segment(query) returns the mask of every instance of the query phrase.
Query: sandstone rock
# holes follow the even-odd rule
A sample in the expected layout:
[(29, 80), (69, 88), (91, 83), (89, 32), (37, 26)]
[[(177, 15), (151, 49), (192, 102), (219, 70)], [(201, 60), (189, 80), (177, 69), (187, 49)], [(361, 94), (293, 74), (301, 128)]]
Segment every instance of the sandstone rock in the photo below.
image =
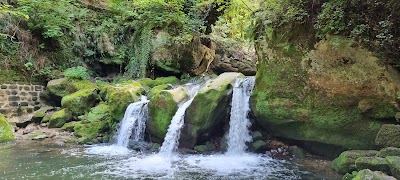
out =
[(336, 171), (342, 174), (344, 174), (356, 170), (356, 163), (355, 165), (356, 159), (357, 159), (361, 157), (370, 157), (375, 156), (378, 152), (379, 151), (367, 150), (350, 150), (348, 151), (342, 152), (337, 158), (332, 161), (332, 168)]
[(59, 128), (61, 127), (72, 118), (72, 116), (69, 111), (65, 110), (67, 109), (62, 109), (62, 110), (55, 112), (51, 115), (49, 119), (49, 123), (48, 127), (51, 128)]
[(220, 131), (220, 127), (217, 126), (226, 118), (229, 117), (229, 108), (231, 100), (231, 94), (232, 86), (235, 81), (237, 77), (244, 76), (240, 73), (223, 73), (216, 78), (208, 81), (205, 85), (201, 88), (191, 104), (186, 111), (185, 116), (185, 125), (182, 131), (182, 135), (180, 140), (180, 144), (184, 147), (191, 148), (200, 140), (205, 140), (214, 133)]
[(388, 148), (384, 148), (379, 151), (376, 156), (379, 157), (386, 158), (384, 157), (391, 156), (400, 156), (400, 148), (390, 147), (386, 147)]
[(182, 85), (176, 88), (171, 90), (159, 90), (158, 88), (154, 88), (150, 93), (149, 114), (150, 119), (147, 124), (147, 128), (149, 133), (153, 136), (153, 141), (161, 143), (163, 140), (167, 131), (171, 121), (178, 108), (178, 104), (182, 102), (187, 99), (188, 95), (187, 91)]
[(355, 177), (353, 178), (356, 180), (396, 180), (396, 178), (387, 175), (382, 172), (378, 171), (372, 171), (368, 169), (364, 169), (364, 170), (359, 171)]
[(384, 124), (380, 129), (377, 135), (375, 140), (376, 144), (385, 147), (400, 147), (400, 140), (399, 142), (400, 134), (400, 125), (388, 124)]
[(390, 174), (390, 169), (387, 162), (385, 158), (375, 157), (361, 157), (356, 159), (355, 164), (357, 170), (369, 169), (373, 171), (380, 171), (385, 173)]
[(98, 99), (99, 97), (97, 93), (97, 89), (95, 88), (87, 88), (78, 91), (72, 94), (67, 95), (62, 98), (61, 104), (62, 108), (66, 108), (72, 115), (76, 117), (82, 115), (87, 112), (99, 101)]
[(99, 143), (99, 141), (97, 138), (100, 134), (107, 131), (108, 128), (109, 130), (108, 122), (104, 121), (98, 121), (96, 120), (88, 123), (82, 123), (82, 122), (75, 124), (74, 129), (74, 135), (75, 135), (80, 138), (78, 138), (78, 143), (82, 144), (89, 143)]
[(400, 177), (400, 157), (396, 156), (390, 156), (386, 157), (387, 162), (390, 168), (391, 174), (395, 177), (399, 179)]

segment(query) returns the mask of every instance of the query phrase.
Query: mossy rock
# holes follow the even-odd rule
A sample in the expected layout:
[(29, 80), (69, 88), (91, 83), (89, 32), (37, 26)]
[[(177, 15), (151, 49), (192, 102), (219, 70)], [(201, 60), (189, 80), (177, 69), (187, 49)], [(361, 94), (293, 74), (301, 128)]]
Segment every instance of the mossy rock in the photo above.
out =
[[(379, 59), (362, 47), (353, 46), (341, 37), (338, 41), (344, 41), (343, 45), (337, 45), (330, 40), (325, 40), (309, 44), (313, 38), (309, 36), (308, 27), (300, 27), (294, 31), (290, 28), (286, 29), (270, 29), (270, 36), (266, 33), (262, 35), (256, 45), (258, 56), (258, 70), (256, 76), (256, 84), (250, 101), (252, 110), (256, 118), (256, 122), (273, 136), (290, 140), (301, 141), (312, 153), (330, 157), (335, 156), (343, 150), (352, 149), (375, 149), (379, 148), (375, 143), (375, 137), (385, 121), (394, 120), (394, 116), (397, 111), (395, 100), (396, 85)], [(288, 44), (292, 44), (289, 52), (285, 49)], [(348, 59), (349, 63), (342, 62), (343, 59)], [(375, 80), (384, 75), (385, 79)], [(302, 30), (308, 33), (300, 33)]]
[(89, 112), (90, 113), (84, 114), (86, 115), (82, 118), (90, 122), (97, 120), (100, 121), (104, 121), (109, 119), (110, 117), (111, 119), (110, 110), (110, 106), (104, 103), (101, 103), (95, 107), (91, 108)]
[(51, 128), (58, 128), (62, 127), (65, 123), (71, 120), (72, 116), (70, 112), (65, 109), (63, 109), (53, 113), (50, 117), (49, 119), (49, 123), (48, 127)]
[(45, 107), (47, 108), (42, 108), (35, 112), (33, 116), (32, 117), (32, 122), (36, 123), (40, 123), (45, 116), (46, 116), (46, 112), (50, 110), (51, 109), (53, 108), (49, 107)]
[(385, 173), (390, 174), (390, 169), (387, 162), (385, 158), (375, 157), (359, 157), (361, 158), (357, 158), (355, 162), (355, 167), (356, 165), (357, 170), (369, 169), (373, 171), (380, 171)]
[(332, 169), (336, 170), (335, 171), (340, 173), (343, 174), (354, 171), (357, 169), (355, 163), (356, 160), (361, 157), (370, 157), (375, 156), (378, 152), (379, 151), (369, 150), (350, 150), (348, 151), (342, 152), (337, 158), (332, 161)]
[(61, 130), (70, 132), (74, 132), (74, 127), (81, 122), (73, 121), (71, 122), (65, 123), (61, 128)]
[(153, 137), (152, 141), (161, 143), (163, 140), (167, 131), (173, 116), (174, 116), (178, 108), (178, 104), (185, 100), (188, 96), (187, 92), (184, 87), (180, 86), (176, 88), (169, 90), (163, 90), (159, 91), (158, 89), (154, 89), (149, 93), (153, 95), (150, 100), (149, 107), (149, 119), (147, 125), (147, 129), (149, 133)]
[(265, 142), (261, 140), (256, 140), (256, 141), (251, 143), (250, 145), (250, 149), (255, 152), (263, 152), (266, 148), (266, 144), (267, 146), (266, 142)]
[(82, 144), (89, 143), (98, 143), (97, 137), (103, 133), (108, 131), (109, 129), (108, 122), (106, 121), (98, 121), (96, 120), (89, 123), (84, 123), (82, 122), (75, 124), (74, 131), (74, 135), (78, 137), (78, 143)]
[(388, 148), (384, 148), (379, 151), (376, 156), (379, 157), (386, 158), (384, 157), (391, 156), (400, 156), (400, 148), (392, 147), (386, 147)]
[(123, 117), (125, 111), (129, 104), (135, 102), (139, 100), (141, 95), (145, 94), (145, 90), (143, 87), (139, 82), (133, 81), (129, 81), (122, 84), (118, 84), (114, 86), (108, 85), (107, 85), (100, 87), (100, 96), (103, 101), (109, 106), (110, 114), (115, 122), (119, 122)]
[(244, 75), (240, 73), (223, 73), (216, 78), (209, 81), (200, 89), (193, 101), (186, 111), (185, 116), (185, 125), (182, 131), (181, 143), (183, 147), (191, 148), (201, 139), (206, 140), (208, 135), (211, 135), (216, 132), (220, 131), (217, 126), (224, 120), (229, 116), (229, 107), (231, 100), (231, 93), (228, 93), (232, 90), (232, 86), (237, 78)]
[(0, 143), (11, 141), (15, 139), (14, 133), (14, 129), (13, 128), (9, 123), (7, 119), (2, 115), (0, 113)]
[(382, 126), (377, 135), (375, 141), (377, 145), (385, 147), (400, 147), (400, 140), (399, 142), (400, 136), (400, 125), (388, 124), (386, 124)]
[(96, 85), (93, 83), (89, 81), (85, 80), (79, 80), (64, 78), (60, 78), (62, 79), (57, 79), (49, 81), (47, 85), (47, 88), (49, 92), (53, 95), (60, 97), (63, 97), (82, 89), (95, 88), (96, 88)]
[(388, 164), (390, 168), (391, 173), (395, 178), (400, 179), (400, 157), (396, 156), (389, 156), (384, 159), (386, 159)]
[(364, 170), (359, 171), (353, 179), (354, 180), (396, 180), (396, 178), (389, 176), (382, 172), (378, 171), (372, 171), (368, 169), (364, 169)]
[(47, 138), (48, 138), (47, 134), (46, 134), (43, 132), (38, 131), (36, 132), (35, 132), (31, 134), (29, 134), (29, 138), (32, 140), (41, 140)]
[(137, 80), (138, 82), (144, 86), (148, 86), (148, 87), (152, 88), (156, 86), (170, 84), (175, 85), (173, 84), (177, 84), (181, 81), (176, 77), (174, 76), (170, 76), (168, 77), (160, 77), (153, 80), (148, 78), (145, 78)]
[(87, 112), (99, 101), (99, 97), (97, 93), (97, 89), (95, 88), (87, 88), (78, 91), (74, 93), (63, 97), (61, 103), (62, 108), (67, 108), (69, 112), (70, 111), (72, 115), (76, 117), (82, 115)]

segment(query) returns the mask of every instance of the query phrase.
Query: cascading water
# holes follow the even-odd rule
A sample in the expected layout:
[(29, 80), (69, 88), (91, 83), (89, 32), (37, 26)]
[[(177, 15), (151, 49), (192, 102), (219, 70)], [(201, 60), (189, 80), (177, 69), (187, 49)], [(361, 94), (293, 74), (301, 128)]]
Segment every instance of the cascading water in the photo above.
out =
[(148, 107), (147, 105), (149, 101), (146, 96), (141, 96), (141, 100), (139, 102), (131, 103), (126, 109), (124, 117), (119, 126), (119, 128), (116, 135), (116, 145), (119, 146), (123, 147), (127, 147), (131, 136), (133, 141), (142, 141), (144, 138), (145, 125), (148, 118)]
[(249, 133), (248, 129), (251, 124), (249, 118), (248, 120), (248, 115), (250, 110), (249, 103), (250, 96), (252, 91), (254, 87), (255, 79), (254, 77), (246, 77), (244, 78), (240, 78), (236, 79), (233, 90), (231, 109), (230, 126), (228, 134), (228, 148), (226, 154), (229, 155), (236, 155), (245, 153), (247, 147), (245, 142), (250, 142), (252, 139)]
[(172, 119), (171, 124), (170, 124), (166, 135), (164, 139), (164, 141), (160, 149), (160, 150), (159, 154), (165, 156), (171, 156), (175, 149), (177, 148), (180, 135), (181, 129), (184, 123), (184, 117), (186, 109), (188, 108), (194, 99), (197, 93), (200, 89), (202, 85), (195, 85), (190, 87), (189, 93), (189, 97), (190, 99), (180, 106), (175, 114)]

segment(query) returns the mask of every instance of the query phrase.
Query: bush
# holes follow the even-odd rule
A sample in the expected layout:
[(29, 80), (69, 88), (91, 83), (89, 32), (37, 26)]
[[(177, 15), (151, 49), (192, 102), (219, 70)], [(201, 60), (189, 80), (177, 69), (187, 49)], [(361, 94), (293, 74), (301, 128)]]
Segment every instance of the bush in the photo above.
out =
[(64, 76), (68, 78), (75, 79), (79, 79), (83, 80), (85, 79), (89, 79), (90, 76), (89, 75), (86, 68), (85, 68), (81, 66), (79, 66), (75, 67), (69, 68), (64, 71)]

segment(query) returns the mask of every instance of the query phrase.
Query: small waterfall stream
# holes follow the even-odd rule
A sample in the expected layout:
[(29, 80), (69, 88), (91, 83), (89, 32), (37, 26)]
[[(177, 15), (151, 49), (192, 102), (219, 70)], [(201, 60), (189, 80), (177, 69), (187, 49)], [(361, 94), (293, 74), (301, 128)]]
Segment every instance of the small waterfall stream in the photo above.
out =
[(249, 118), (248, 120), (248, 115), (250, 111), (249, 102), (250, 96), (253, 89), (255, 81), (255, 77), (246, 77), (244, 78), (240, 78), (236, 79), (233, 90), (233, 93), (231, 105), (231, 109), (230, 126), (228, 136), (228, 148), (226, 154), (229, 155), (236, 155), (245, 153), (246, 148), (247, 150), (246, 142), (250, 142), (252, 139), (249, 133), (248, 129), (251, 125)]
[(171, 156), (174, 151), (177, 148), (181, 130), (182, 126), (183, 128), (184, 121), (184, 117), (186, 109), (190, 106), (200, 88), (201, 88), (201, 85), (194, 85), (190, 87), (189, 92), (189, 97), (190, 99), (180, 106), (175, 114), (172, 119), (171, 124), (170, 124), (166, 135), (164, 139), (164, 141), (160, 149), (159, 155), (167, 156), (167, 157)]
[(135, 141), (141, 141), (144, 139), (144, 135), (145, 125), (148, 118), (148, 107), (147, 105), (149, 101), (146, 96), (141, 96), (141, 100), (138, 102), (132, 103), (127, 107), (123, 120), (119, 123), (119, 128), (116, 135), (116, 145), (118, 146), (127, 147), (132, 135), (132, 140)]

